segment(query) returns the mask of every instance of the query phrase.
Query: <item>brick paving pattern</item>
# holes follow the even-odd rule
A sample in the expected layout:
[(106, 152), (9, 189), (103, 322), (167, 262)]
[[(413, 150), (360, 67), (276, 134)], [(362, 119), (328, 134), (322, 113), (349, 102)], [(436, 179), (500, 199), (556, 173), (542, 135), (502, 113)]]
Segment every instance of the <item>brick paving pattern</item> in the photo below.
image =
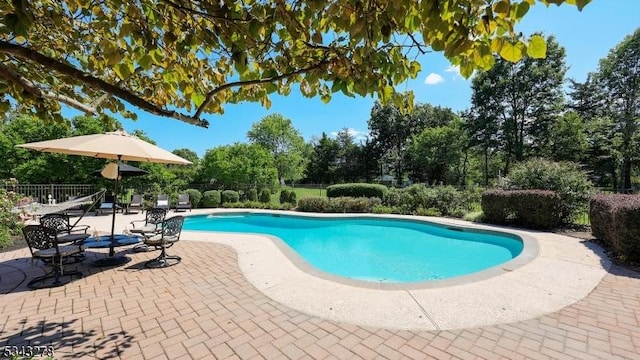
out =
[[(142, 263), (157, 253), (128, 253), (132, 261), (122, 266), (113, 268), (92, 268), (87, 265), (77, 266), (86, 276), (63, 287), (31, 291), (26, 288), (26, 282), (44, 271), (38, 266), (32, 266), (28, 249), (0, 254), (0, 351), (7, 345), (52, 345), (55, 349), (55, 359), (87, 358), (108, 359), (342, 359), (582, 359), (640, 359), (640, 274), (614, 266), (593, 292), (584, 299), (557, 312), (523, 322), (450, 331), (428, 331), (417, 332), (365, 327), (329, 321), (293, 310), (269, 299), (247, 282), (239, 270), (235, 252), (226, 246), (194, 241), (180, 241), (169, 253), (182, 255), (182, 264), (166, 269), (144, 269)], [(86, 263), (101, 255), (89, 251)]]

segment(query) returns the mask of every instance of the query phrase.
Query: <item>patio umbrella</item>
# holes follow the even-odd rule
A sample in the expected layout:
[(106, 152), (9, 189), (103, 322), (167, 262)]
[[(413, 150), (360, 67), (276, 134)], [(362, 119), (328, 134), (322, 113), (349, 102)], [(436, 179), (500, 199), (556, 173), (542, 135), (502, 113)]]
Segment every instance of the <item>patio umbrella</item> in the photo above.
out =
[[(123, 130), (112, 132), (80, 136), (15, 145), (17, 146), (44, 152), (86, 156), (108, 159), (115, 159), (119, 161), (132, 161), (177, 164), (191, 164), (191, 162), (161, 148), (142, 140), (135, 136), (129, 134)], [(121, 175), (119, 166), (113, 166), (105, 172), (117, 180)], [(112, 212), (111, 240), (113, 240), (114, 234), (116, 211), (116, 202), (114, 202)]]
[(101, 176), (110, 179), (115, 180), (117, 176), (121, 177), (126, 177), (141, 176), (146, 175), (149, 173), (147, 170), (141, 169), (131, 165), (122, 162), (116, 163), (112, 162), (106, 165), (103, 169), (95, 170), (92, 175)]

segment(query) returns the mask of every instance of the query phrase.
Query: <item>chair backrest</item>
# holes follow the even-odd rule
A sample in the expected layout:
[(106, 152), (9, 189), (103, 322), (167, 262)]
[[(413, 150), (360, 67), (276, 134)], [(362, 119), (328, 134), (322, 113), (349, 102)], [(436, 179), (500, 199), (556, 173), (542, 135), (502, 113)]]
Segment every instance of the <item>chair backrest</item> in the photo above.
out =
[(168, 194), (160, 194), (157, 196), (156, 207), (159, 207), (168, 208), (169, 204)]
[(110, 194), (105, 194), (102, 202), (105, 203), (111, 203), (111, 204), (115, 202), (115, 198), (114, 195)]
[(190, 202), (189, 194), (185, 193), (183, 194), (179, 194), (178, 197), (178, 204), (189, 204)]
[(142, 203), (142, 195), (140, 194), (134, 194), (132, 197), (130, 204), (131, 205), (141, 205)]
[(53, 214), (46, 214), (40, 218), (40, 224), (46, 227), (54, 229), (58, 232), (69, 232), (71, 227), (68, 215), (60, 214)]
[(167, 213), (166, 209), (162, 208), (154, 208), (147, 210), (145, 218), (145, 224), (149, 224), (156, 225), (162, 223), (165, 219), (166, 213)]
[(162, 227), (162, 236), (163, 240), (168, 240), (175, 241), (179, 240), (184, 220), (184, 216), (175, 216), (164, 220)]
[(33, 256), (34, 250), (54, 249), (55, 247), (57, 253), (57, 232), (55, 229), (51, 228), (41, 225), (25, 225), (22, 230), (25, 239)]

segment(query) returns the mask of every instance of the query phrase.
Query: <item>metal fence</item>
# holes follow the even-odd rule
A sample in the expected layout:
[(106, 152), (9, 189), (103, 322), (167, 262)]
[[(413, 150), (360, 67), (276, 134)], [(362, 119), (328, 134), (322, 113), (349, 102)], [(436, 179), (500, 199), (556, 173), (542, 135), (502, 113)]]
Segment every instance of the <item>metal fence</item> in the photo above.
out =
[(90, 195), (100, 190), (96, 185), (86, 184), (4, 184), (0, 184), (0, 188), (33, 198), (35, 201), (46, 204), (50, 202), (63, 202), (68, 200), (71, 198), (83, 195)]

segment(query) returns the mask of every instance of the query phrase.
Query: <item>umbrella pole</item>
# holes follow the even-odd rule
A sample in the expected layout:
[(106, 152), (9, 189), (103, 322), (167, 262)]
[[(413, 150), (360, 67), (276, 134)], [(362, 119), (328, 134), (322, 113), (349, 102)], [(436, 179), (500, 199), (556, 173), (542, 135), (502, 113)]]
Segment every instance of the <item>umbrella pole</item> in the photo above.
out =
[[(119, 168), (119, 164), (121, 160), (121, 155), (118, 155), (117, 168), (115, 183), (114, 196), (114, 201), (112, 207), (112, 222), (110, 239), (112, 243), (114, 240), (115, 227), (116, 215), (117, 203), (118, 189), (118, 185), (120, 173)], [(110, 252), (114, 251), (113, 247), (111, 247)], [(110, 257), (111, 256), (115, 255), (110, 253)]]

